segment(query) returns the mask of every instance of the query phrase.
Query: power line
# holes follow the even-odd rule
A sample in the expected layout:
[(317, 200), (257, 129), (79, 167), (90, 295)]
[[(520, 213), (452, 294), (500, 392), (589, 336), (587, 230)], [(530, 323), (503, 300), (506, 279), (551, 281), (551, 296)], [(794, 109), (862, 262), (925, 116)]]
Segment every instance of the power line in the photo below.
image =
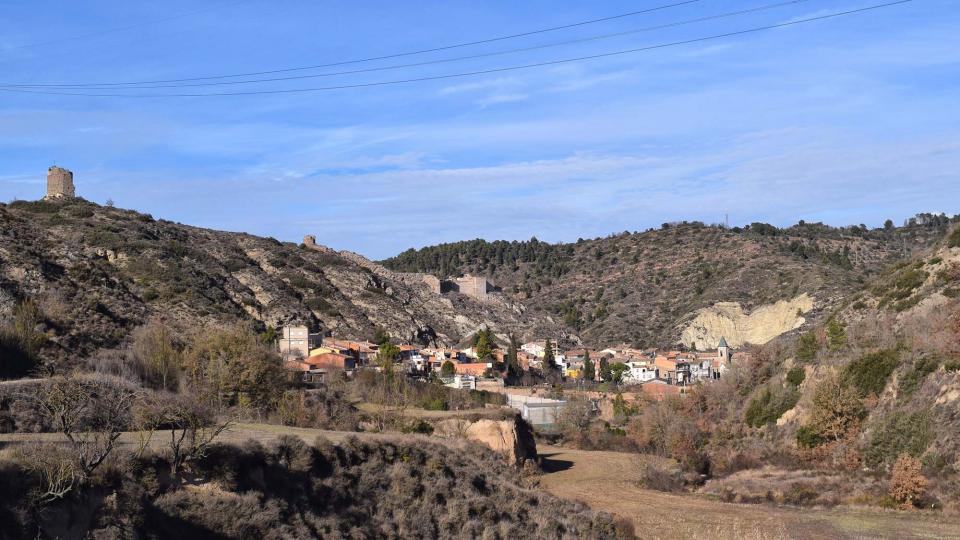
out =
[(751, 8), (636, 29), (527, 47), (412, 63), (316, 74), (236, 81), (226, 81), (180, 84), (128, 86), (117, 86), (131, 83), (98, 83), (56, 84), (6, 84), (0, 83), (0, 87), (33, 89), (38, 88), (88, 89), (93, 90), (114, 88), (128, 90), (220, 86), (296, 80), (358, 74), (432, 65), (484, 58), (596, 41), (720, 19), (749, 14), (806, 2), (811, 0), (788, 0), (788, 1)]
[(124, 31), (178, 19), (202, 13), (225, 8), (248, 2), (250, 0), (240, 0), (222, 5), (209, 7), (162, 18), (145, 21), (125, 26), (112, 28), (84, 34), (51, 40), (8, 47), (7, 50), (16, 50), (42, 46), (81, 39), (85, 39), (102, 35)]
[(522, 65), (442, 75), (374, 82), (321, 87), (193, 94), (98, 94), (31, 90), (1, 87), (1, 91), (36, 94), (96, 97), (126, 97), (149, 98), (176, 97), (209, 97), (301, 93), (374, 87), (457, 78), (470, 76), (505, 72), (605, 58), (720, 39), (824, 20), (871, 11), (911, 2), (915, 0), (899, 0), (855, 9), (742, 30), (643, 47), (598, 54)]
[(583, 26), (660, 11), (685, 5), (701, 2), (703, 0), (685, 0), (641, 10), (558, 26), (469, 42), (465, 42), (432, 48), (372, 57), (340, 61), (330, 63), (246, 73), (175, 79), (106, 83), (88, 83), (68, 85), (27, 85), (30, 86), (64, 87), (75, 86), (111, 86), (174, 83), (265, 75), (340, 66), (416, 55), (484, 44), (540, 34)]

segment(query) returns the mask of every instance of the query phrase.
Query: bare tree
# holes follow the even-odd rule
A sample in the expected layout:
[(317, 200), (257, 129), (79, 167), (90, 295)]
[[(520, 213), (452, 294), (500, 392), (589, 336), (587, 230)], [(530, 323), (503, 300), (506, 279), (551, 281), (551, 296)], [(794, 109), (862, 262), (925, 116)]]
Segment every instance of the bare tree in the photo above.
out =
[(73, 459), (62, 452), (55, 446), (37, 442), (20, 446), (15, 453), (15, 459), (23, 468), (39, 477), (40, 483), (40, 488), (32, 494), (32, 500), (41, 505), (61, 499), (68, 495), (83, 479), (82, 475)]
[(141, 452), (149, 445), (155, 433), (159, 431), (168, 432), (169, 436), (166, 445), (171, 457), (171, 474), (176, 484), (180, 483), (185, 465), (203, 457), (216, 438), (233, 424), (233, 419), (218, 421), (213, 408), (191, 394), (171, 394), (167, 393), (154, 395), (142, 402), (136, 413), (138, 427), (143, 434), (140, 445)]
[(123, 430), (128, 426), (130, 409), (138, 393), (135, 387), (126, 381), (117, 378), (100, 375), (94, 376), (83, 376), (74, 375), (67, 377), (57, 377), (41, 387), (33, 397), (41, 413), (54, 430), (64, 435), (69, 443), (76, 464), (84, 481), (103, 463), (112, 452)]
[(180, 363), (180, 355), (175, 343), (173, 334), (165, 325), (154, 321), (135, 330), (133, 335), (132, 352), (136, 359), (144, 366), (151, 383), (152, 383), (164, 390), (175, 390), (177, 386), (177, 376)]

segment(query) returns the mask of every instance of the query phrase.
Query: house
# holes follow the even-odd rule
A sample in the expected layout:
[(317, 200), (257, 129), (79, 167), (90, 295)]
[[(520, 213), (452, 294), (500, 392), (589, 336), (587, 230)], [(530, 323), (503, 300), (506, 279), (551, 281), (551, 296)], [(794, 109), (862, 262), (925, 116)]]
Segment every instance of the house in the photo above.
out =
[(311, 356), (305, 359), (295, 359), (287, 360), (284, 364), (285, 368), (292, 371), (302, 372), (304, 382), (324, 382), (330, 374), (335, 371), (339, 371), (351, 374), (356, 368), (356, 362), (353, 356), (345, 355), (334, 353), (322, 353), (322, 354)]
[(540, 341), (538, 342), (531, 342), (521, 345), (521, 350), (538, 358), (542, 358), (545, 354), (545, 349), (546, 341)]
[(278, 342), (281, 357), (285, 359), (304, 358), (310, 356), (310, 350), (321, 345), (323, 336), (319, 333), (311, 333), (307, 326), (284, 326), (281, 331), (281, 336)]
[(654, 365), (647, 361), (636, 362), (626, 362), (629, 369), (624, 372), (624, 382), (629, 384), (634, 383), (642, 384), (659, 378), (659, 369)]
[(453, 377), (451, 382), (444, 385), (452, 388), (459, 389), (476, 390), (477, 386), (477, 378), (470, 375), (462, 375), (458, 374)]
[(493, 364), (488, 362), (479, 362), (475, 363), (455, 363), (455, 373), (461, 375), (470, 375), (476, 377), (483, 377), (487, 370), (493, 368)]

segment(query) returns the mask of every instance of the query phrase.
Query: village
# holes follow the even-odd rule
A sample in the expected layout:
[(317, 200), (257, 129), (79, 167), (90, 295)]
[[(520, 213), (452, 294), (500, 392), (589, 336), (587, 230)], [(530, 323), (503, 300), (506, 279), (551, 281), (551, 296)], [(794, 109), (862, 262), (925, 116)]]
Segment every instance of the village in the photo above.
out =
[(500, 348), (489, 330), (481, 329), (474, 337), (474, 344), (464, 348), (426, 347), (408, 343), (357, 341), (327, 337), (304, 326), (287, 326), (282, 328), (278, 344), (285, 369), (306, 384), (318, 385), (335, 375), (353, 378), (358, 371), (392, 369), (419, 381), (436, 381), (454, 389), (479, 390), (506, 394), (508, 406), (520, 411), (522, 417), (536, 427), (552, 426), (567, 401), (557, 397), (556, 388), (571, 394), (581, 393), (588, 398), (610, 392), (660, 401), (670, 396), (682, 397), (697, 385), (719, 380), (735, 363), (747, 360), (747, 352), (733, 350), (722, 337), (713, 351), (698, 351), (639, 349), (624, 345), (599, 349), (578, 348), (567, 350), (554, 350), (555, 340), (546, 339)]

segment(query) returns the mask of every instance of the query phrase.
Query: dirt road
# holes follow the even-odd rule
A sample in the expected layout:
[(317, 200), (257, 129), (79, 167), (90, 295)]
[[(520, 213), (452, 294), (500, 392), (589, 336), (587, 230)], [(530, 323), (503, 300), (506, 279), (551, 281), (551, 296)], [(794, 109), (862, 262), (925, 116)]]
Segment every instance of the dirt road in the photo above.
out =
[(574, 450), (540, 445), (539, 453), (546, 458), (547, 472), (542, 479), (542, 486), (555, 495), (584, 502), (596, 510), (607, 511), (632, 520), (639, 538), (780, 539), (796, 539), (811, 540), (843, 538), (864, 539), (897, 539), (914, 538), (933, 539), (960, 538), (960, 520), (950, 516), (853, 508), (819, 509), (799, 509), (761, 505), (727, 504), (696, 495), (676, 495), (642, 489), (637, 485), (644, 460), (655, 459), (634, 454)]

